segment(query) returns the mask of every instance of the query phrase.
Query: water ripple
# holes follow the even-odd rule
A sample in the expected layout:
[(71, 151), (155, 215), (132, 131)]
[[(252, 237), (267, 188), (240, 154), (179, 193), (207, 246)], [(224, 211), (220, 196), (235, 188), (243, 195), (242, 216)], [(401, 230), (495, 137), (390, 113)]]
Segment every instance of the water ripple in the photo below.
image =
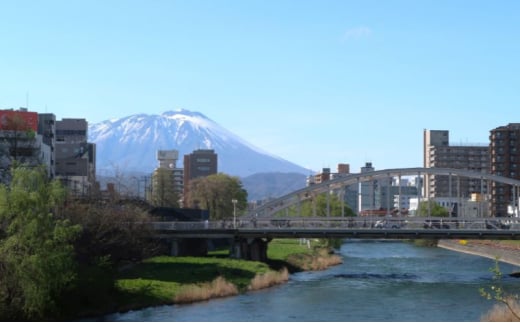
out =
[(387, 274), (367, 273), (353, 273), (351, 274), (340, 274), (334, 275), (335, 278), (354, 279), (370, 279), (393, 280), (415, 280), (420, 277), (414, 274), (404, 273), (391, 273)]

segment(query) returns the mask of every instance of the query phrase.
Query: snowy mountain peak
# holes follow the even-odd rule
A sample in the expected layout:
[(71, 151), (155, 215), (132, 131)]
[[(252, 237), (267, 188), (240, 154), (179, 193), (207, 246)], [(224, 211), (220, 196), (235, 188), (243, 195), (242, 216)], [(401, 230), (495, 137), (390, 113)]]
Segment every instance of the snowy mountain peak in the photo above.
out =
[(198, 117), (200, 118), (209, 120), (210, 119), (203, 114), (199, 112), (195, 112), (185, 109), (180, 108), (176, 110), (168, 111), (162, 113), (161, 116), (170, 117), (174, 118), (177, 117)]
[(189, 154), (198, 149), (214, 149), (218, 156), (218, 165), (219, 171), (238, 176), (246, 176), (261, 172), (294, 172), (307, 174), (308, 170), (261, 150), (222, 127), (201, 113), (182, 109), (175, 111), (167, 111), (159, 115), (138, 114), (116, 119), (108, 120), (89, 126), (89, 141), (97, 144), (97, 169), (101, 172), (111, 172), (115, 168), (126, 171), (151, 172), (157, 166), (156, 151), (174, 149), (179, 150), (179, 160), (176, 166), (182, 168), (182, 155)]

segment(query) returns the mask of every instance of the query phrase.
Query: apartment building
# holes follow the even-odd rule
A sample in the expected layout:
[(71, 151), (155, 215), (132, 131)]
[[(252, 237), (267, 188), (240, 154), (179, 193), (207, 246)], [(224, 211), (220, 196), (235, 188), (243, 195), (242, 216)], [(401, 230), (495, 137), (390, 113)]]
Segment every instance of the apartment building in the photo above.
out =
[(48, 113), (44, 114), (38, 114), (38, 134), (42, 136), (42, 140), (44, 145), (46, 146), (45, 150), (47, 151), (42, 158), (44, 158), (43, 163), (45, 164), (50, 178), (55, 178), (56, 158), (56, 136), (55, 138), (56, 130), (55, 126), (56, 122), (56, 118), (54, 114)]
[(55, 138), (56, 152), (55, 151), (56, 164), (55, 175), (69, 190), (73, 195), (84, 196), (90, 194), (95, 182), (95, 177), (96, 171), (95, 167), (96, 155), (96, 148), (95, 144), (87, 142), (88, 122), (84, 119), (63, 119), (56, 122), (55, 128), (56, 132)]
[(29, 111), (23, 107), (18, 110), (0, 110), (0, 181), (5, 183), (9, 181), (9, 169), (14, 161), (31, 166), (45, 165), (48, 174), (52, 179), (54, 172), (52, 143), (48, 142), (46, 136), (40, 129), (40, 124), (43, 120), (38, 113)]
[[(330, 168), (322, 168), (322, 172), (317, 174), (308, 176), (306, 182), (306, 186), (308, 186), (322, 183), (327, 181), (332, 180), (350, 175), (350, 165), (345, 163), (341, 163), (337, 165), (337, 170), (335, 173), (331, 172)], [(357, 210), (358, 206), (358, 184), (353, 184), (344, 187), (341, 189), (337, 189), (333, 192), (341, 199), (353, 210)]]
[(314, 178), (313, 182), (314, 184), (318, 184), (331, 180), (331, 172), (330, 168), (322, 168), (322, 172), (314, 175)]
[[(489, 146), (485, 144), (465, 145), (453, 146), (449, 144), (449, 131), (445, 130), (424, 130), (424, 143), (423, 147), (424, 151), (424, 168), (452, 168), (469, 170), (474, 172), (489, 173)], [(469, 198), (472, 193), (487, 193), (487, 187), (480, 179), (460, 178), (451, 178), (445, 175), (426, 175), (423, 195), (428, 198), (439, 198), (456, 196), (464, 198)]]
[[(491, 158), (490, 172), (496, 175), (508, 177), (520, 180), (520, 123), (511, 123), (507, 125), (495, 128), (490, 131), (490, 142), (489, 147)], [(508, 185), (492, 182), (491, 185), (491, 199), (490, 203), (491, 213), (496, 216), (506, 216), (510, 213), (507, 208), (518, 208), (520, 192), (516, 189)]]
[[(377, 181), (367, 181), (359, 183), (358, 208), (359, 213), (366, 210), (376, 210), (376, 204), (375, 193), (377, 185)], [(365, 166), (361, 167), (361, 173), (372, 172), (370, 171), (375, 171), (375, 168), (373, 167), (371, 162), (366, 162)]]

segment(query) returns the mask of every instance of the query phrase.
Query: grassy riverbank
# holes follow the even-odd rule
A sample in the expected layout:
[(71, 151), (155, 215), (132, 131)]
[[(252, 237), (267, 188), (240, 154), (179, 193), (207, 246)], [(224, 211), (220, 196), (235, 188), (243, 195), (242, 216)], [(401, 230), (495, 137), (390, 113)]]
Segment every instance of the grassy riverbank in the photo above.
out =
[(229, 258), (228, 253), (224, 251), (212, 253), (207, 257), (170, 257), (164, 256), (151, 258), (144, 261), (120, 272), (117, 277), (114, 296), (112, 301), (101, 305), (94, 311), (87, 310), (82, 315), (88, 315), (124, 311), (152, 306), (208, 300), (212, 298), (230, 296), (253, 290), (265, 288), (288, 281), (289, 272), (308, 270), (320, 270), (342, 262), (340, 257), (329, 253), (328, 249), (318, 242), (314, 241), (310, 249), (305, 245), (300, 243), (298, 239), (281, 239), (270, 242), (268, 250), (269, 263), (233, 259)]

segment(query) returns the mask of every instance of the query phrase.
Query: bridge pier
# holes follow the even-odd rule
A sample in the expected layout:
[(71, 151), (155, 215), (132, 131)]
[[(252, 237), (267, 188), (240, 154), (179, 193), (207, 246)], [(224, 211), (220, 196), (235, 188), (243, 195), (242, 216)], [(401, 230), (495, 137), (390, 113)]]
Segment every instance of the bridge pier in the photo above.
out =
[(206, 256), (208, 251), (208, 244), (207, 239), (199, 238), (179, 238), (177, 239), (172, 239), (169, 241), (170, 247), (170, 256)]
[(237, 238), (232, 241), (230, 252), (230, 256), (233, 258), (249, 260), (265, 262), (267, 259), (267, 252), (268, 244), (272, 239), (253, 238), (255, 239)]

